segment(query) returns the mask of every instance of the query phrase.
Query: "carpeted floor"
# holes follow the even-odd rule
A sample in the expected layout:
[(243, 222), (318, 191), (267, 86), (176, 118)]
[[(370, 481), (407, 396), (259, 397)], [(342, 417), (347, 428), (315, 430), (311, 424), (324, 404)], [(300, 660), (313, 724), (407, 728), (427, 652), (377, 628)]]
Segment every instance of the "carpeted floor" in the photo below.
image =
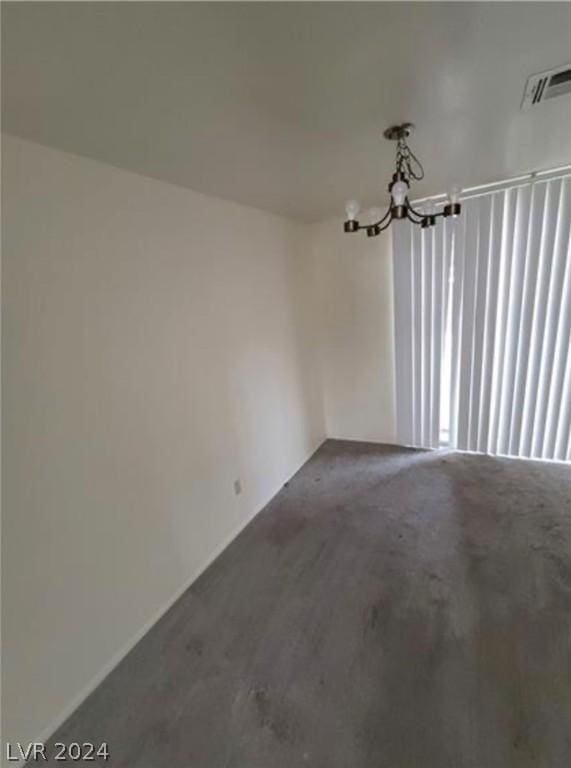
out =
[(410, 768), (565, 768), (571, 765), (571, 467), (448, 453), (430, 453), (362, 443), (328, 441), (175, 605), (56, 734), (58, 741), (108, 741), (112, 768)]

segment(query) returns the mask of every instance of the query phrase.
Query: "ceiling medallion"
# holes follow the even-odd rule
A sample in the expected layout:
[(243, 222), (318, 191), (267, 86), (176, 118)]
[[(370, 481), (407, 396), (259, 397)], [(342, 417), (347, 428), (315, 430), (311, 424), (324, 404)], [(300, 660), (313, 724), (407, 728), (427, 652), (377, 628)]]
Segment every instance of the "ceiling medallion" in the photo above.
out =
[(353, 200), (347, 202), (346, 207), (347, 219), (344, 224), (344, 232), (353, 232), (365, 229), (369, 237), (376, 236), (389, 227), (393, 220), (407, 219), (423, 228), (434, 226), (438, 217), (458, 216), (462, 210), (459, 200), (461, 191), (459, 187), (452, 187), (442, 211), (437, 212), (433, 202), (428, 202), (418, 209), (413, 208), (409, 200), (409, 189), (412, 181), (421, 181), (424, 177), (424, 170), (422, 165), (409, 147), (407, 141), (414, 128), (410, 122), (388, 128), (383, 134), (386, 139), (397, 142), (396, 153), (396, 170), (388, 187), (391, 198), (390, 205), (385, 215), (377, 208), (370, 209), (368, 213), (369, 224), (360, 224), (357, 218), (359, 211), (359, 204)]

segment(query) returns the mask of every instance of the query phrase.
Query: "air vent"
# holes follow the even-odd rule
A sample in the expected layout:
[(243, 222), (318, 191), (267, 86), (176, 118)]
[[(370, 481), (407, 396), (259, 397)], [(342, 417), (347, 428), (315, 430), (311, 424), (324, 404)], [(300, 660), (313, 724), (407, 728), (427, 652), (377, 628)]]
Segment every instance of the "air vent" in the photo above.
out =
[(571, 64), (567, 64), (548, 71), (536, 74), (529, 77), (527, 81), (521, 106), (522, 109), (527, 109), (532, 106), (538, 105), (546, 100), (571, 93)]

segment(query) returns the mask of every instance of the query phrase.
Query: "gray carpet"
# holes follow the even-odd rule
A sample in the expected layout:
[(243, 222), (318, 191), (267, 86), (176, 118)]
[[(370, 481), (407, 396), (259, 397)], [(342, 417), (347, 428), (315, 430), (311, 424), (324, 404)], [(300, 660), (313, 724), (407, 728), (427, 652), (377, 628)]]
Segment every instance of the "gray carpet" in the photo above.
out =
[(571, 467), (455, 454), (429, 453), (369, 444), (328, 441), (199, 579), (56, 734), (58, 741), (109, 742), (111, 767), (146, 768), (488, 768), (565, 768), (571, 764)]

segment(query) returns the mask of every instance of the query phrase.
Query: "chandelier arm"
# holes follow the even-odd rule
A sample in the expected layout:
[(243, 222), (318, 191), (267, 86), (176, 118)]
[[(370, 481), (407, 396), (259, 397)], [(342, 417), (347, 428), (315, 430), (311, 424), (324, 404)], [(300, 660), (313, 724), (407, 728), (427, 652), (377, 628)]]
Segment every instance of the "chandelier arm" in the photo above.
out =
[[(370, 227), (381, 226), (391, 215), (392, 210), (390, 206), (386, 213), (379, 221), (368, 224), (359, 224), (359, 225), (356, 231), (361, 230), (365, 230)], [(392, 216), (391, 219), (392, 221)]]
[[(383, 218), (377, 222), (372, 224), (359, 224), (355, 231), (366, 230), (370, 228), (375, 227), (379, 229), (378, 234), (388, 228), (392, 222), (393, 218), (392, 213), (392, 208), (388, 208), (387, 212)], [(383, 224), (384, 222), (387, 222), (383, 225)]]
[(413, 208), (410, 202), (408, 197), (406, 198), (405, 199), (405, 204), (407, 208), (407, 210), (411, 211), (411, 212), (421, 219), (424, 219), (425, 215), (419, 211)]
[[(410, 220), (416, 224), (420, 224), (425, 220), (425, 215), (419, 211), (415, 210), (410, 203), (407, 196), (405, 201), (407, 216)], [(408, 214), (412, 213), (416, 216), (418, 220), (412, 219), (414, 218)]]
[(391, 216), (392, 208), (390, 205), (386, 213), (379, 221), (372, 225), (375, 226), (379, 226), (381, 225)]
[(406, 216), (413, 224), (418, 225), (422, 224), (424, 220), (425, 217), (424, 217), (417, 219), (410, 215), (411, 213), (410, 209), (407, 208), (406, 212)]
[(387, 229), (391, 224), (393, 219), (392, 212), (392, 208), (390, 208), (388, 213), (391, 214), (389, 219), (385, 225), (384, 226), (380, 226), (380, 228), (379, 232), (381, 232)]

